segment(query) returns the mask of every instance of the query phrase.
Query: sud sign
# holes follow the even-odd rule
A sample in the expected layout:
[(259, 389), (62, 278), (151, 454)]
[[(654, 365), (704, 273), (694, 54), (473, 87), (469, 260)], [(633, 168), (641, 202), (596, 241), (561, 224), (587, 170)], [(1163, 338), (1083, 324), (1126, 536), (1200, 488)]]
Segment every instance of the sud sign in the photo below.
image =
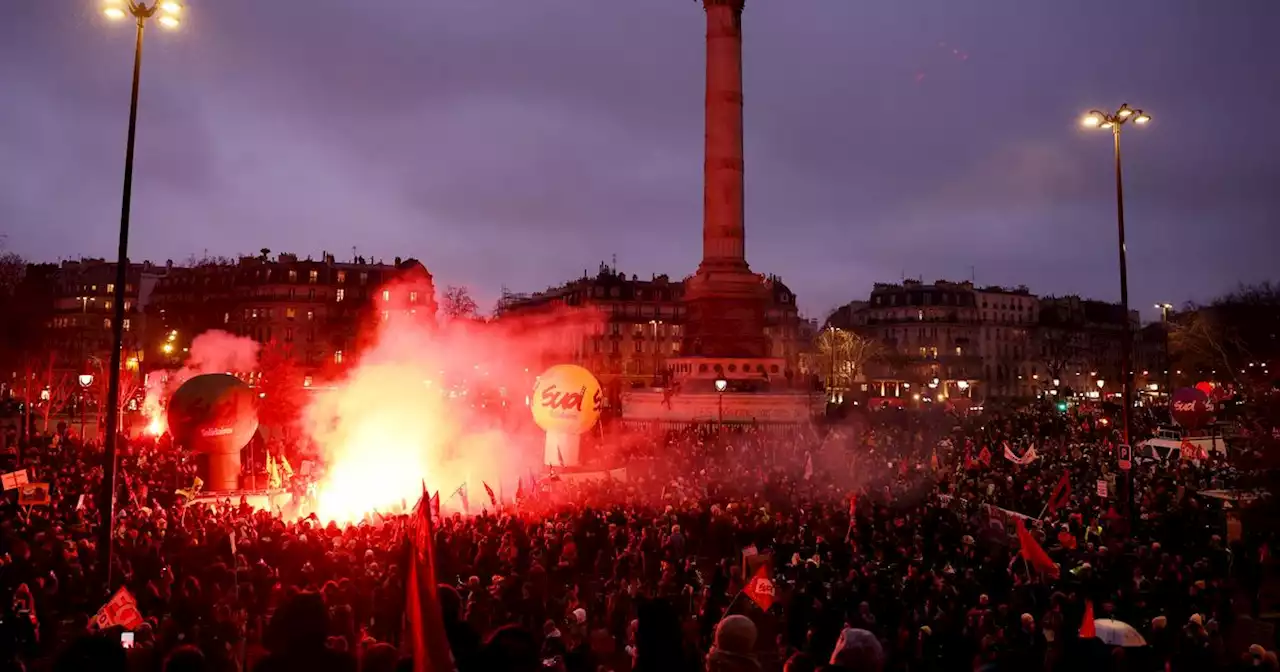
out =
[(603, 405), (603, 393), (599, 383), (591, 372), (580, 366), (564, 364), (551, 367), (537, 379), (530, 401), (531, 411), (536, 422), (547, 434), (543, 463), (555, 467), (571, 467), (579, 464), (579, 437), (593, 428), (599, 419)]

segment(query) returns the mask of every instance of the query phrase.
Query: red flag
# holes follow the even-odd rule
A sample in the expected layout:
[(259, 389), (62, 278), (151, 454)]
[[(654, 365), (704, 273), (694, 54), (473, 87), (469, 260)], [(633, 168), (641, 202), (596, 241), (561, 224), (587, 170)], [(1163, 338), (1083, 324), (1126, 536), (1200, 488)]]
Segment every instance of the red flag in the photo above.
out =
[(761, 564), (752, 578), (743, 589), (744, 593), (764, 610), (768, 610), (774, 601), (774, 585), (769, 576), (769, 563)]
[(979, 454), (978, 459), (982, 462), (984, 466), (989, 466), (991, 459), (991, 454), (987, 446), (984, 445), (982, 449)]
[(1083, 639), (1096, 638), (1096, 632), (1093, 606), (1091, 600), (1086, 600), (1084, 613), (1081, 625), (1079, 629), (1079, 637)]
[(441, 519), (440, 500), (438, 491), (431, 496), (429, 504), (430, 506), (429, 513), (433, 516), (433, 520), (437, 521)]
[(1017, 535), (1019, 540), (1020, 552), (1025, 561), (1037, 570), (1055, 578), (1059, 577), (1059, 568), (1026, 529), (1022, 519), (1017, 517), (1016, 522)]
[(482, 484), (489, 498), (491, 503), (496, 509), (498, 505), (496, 497), (493, 490), (486, 482), (482, 481)]
[(936, 451), (931, 456), (930, 462), (930, 466), (932, 471), (938, 471), (940, 467), (939, 460)]
[(430, 500), (425, 489), (417, 505), (405, 539), (407, 561), (405, 621), (405, 645), (414, 660), (413, 672), (451, 672), (454, 668), (451, 652), (444, 630), (444, 621), (437, 592), (438, 588), (434, 566), (434, 538), (429, 508)]
[(1048, 512), (1051, 514), (1068, 503), (1071, 493), (1070, 483), (1068, 473), (1064, 473), (1052, 492), (1047, 505)]
[(855, 517), (856, 513), (857, 495), (856, 493), (850, 495), (849, 515), (851, 522)]

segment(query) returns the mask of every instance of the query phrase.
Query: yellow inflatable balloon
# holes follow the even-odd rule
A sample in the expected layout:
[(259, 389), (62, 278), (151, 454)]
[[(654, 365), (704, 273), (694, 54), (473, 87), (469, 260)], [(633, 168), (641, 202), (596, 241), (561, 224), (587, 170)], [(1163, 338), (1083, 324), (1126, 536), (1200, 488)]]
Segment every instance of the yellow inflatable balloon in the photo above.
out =
[(564, 364), (551, 367), (539, 376), (535, 386), (530, 405), (536, 423), (547, 432), (570, 434), (582, 434), (590, 430), (599, 419), (603, 404), (603, 394), (600, 384), (591, 372), (580, 366)]

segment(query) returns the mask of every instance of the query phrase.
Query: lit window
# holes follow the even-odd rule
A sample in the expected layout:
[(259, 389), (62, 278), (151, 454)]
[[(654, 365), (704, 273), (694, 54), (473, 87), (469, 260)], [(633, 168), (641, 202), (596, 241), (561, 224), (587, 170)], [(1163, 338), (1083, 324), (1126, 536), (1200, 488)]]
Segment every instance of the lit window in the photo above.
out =
[(389, 290), (383, 290), (382, 294), (382, 298), (385, 302), (390, 300), (390, 294)]
[(385, 311), (381, 311), (381, 320), (386, 323), (389, 319), (389, 311), (383, 310)]
[(337, 283), (345, 283), (346, 275), (345, 271), (337, 271)]
[(131, 326), (130, 320), (126, 318), (127, 319), (124, 319), (122, 323), (123, 325), (123, 329), (127, 331), (130, 330), (130, 326)]
[(308, 309), (307, 314), (307, 320), (311, 322), (314, 318), (314, 311)]
[(107, 293), (114, 293), (114, 283), (110, 283), (106, 285), (106, 289)]
[(409, 302), (412, 303), (416, 303), (417, 299), (417, 292), (412, 290), (409, 294)]
[(290, 270), (288, 273), (288, 277), (290, 282), (296, 282), (297, 278), (297, 274), (296, 270)]
[(106, 310), (110, 310), (112, 306), (112, 302), (110, 301), (105, 301), (104, 304), (104, 309)]
[(341, 364), (343, 360), (343, 350), (336, 350), (334, 353), (334, 364)]
[(110, 329), (112, 324), (110, 318), (104, 318), (103, 323), (103, 328), (106, 329)]
[(318, 279), (318, 270), (309, 270), (309, 282), (314, 285)]
[(259, 317), (259, 313), (257, 309), (252, 309), (251, 314), (251, 315), (253, 319), (257, 319)]
[(230, 315), (229, 312), (225, 312), (227, 313), (224, 313), (224, 324), (230, 323), (229, 322)]
[(345, 297), (345, 289), (337, 289), (335, 297), (337, 302), (343, 301)]
[(287, 320), (291, 320), (295, 319), (296, 315), (296, 309), (291, 307), (287, 307), (285, 312), (285, 316)]

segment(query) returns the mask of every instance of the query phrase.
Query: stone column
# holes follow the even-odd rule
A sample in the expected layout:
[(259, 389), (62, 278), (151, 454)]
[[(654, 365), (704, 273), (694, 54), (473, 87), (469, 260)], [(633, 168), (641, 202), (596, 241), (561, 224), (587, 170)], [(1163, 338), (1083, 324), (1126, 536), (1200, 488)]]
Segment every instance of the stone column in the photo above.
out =
[(745, 269), (744, 226), (743, 94), (742, 89), (742, 15), (745, 0), (703, 0), (707, 20), (706, 51), (706, 77), (703, 254), (702, 266), (707, 269), (724, 270)]

